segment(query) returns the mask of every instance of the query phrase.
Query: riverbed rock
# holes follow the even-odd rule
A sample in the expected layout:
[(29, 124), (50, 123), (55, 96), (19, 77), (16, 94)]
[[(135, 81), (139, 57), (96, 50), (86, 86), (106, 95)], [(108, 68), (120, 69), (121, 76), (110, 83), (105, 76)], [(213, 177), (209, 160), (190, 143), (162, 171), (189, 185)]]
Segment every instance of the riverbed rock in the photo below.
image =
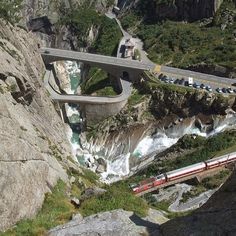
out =
[(97, 174), (98, 173), (102, 173), (106, 171), (105, 167), (102, 165), (98, 165), (96, 169)]
[(120, 209), (112, 211), (101, 213), (87, 217), (82, 220), (77, 221), (72, 221), (64, 225), (55, 228), (49, 231), (49, 236), (70, 236), (74, 235), (93, 236), (100, 236), (98, 235), (107, 236), (134, 236), (143, 235), (158, 236), (158, 225), (156, 224), (141, 218), (137, 216), (132, 212), (126, 211)]

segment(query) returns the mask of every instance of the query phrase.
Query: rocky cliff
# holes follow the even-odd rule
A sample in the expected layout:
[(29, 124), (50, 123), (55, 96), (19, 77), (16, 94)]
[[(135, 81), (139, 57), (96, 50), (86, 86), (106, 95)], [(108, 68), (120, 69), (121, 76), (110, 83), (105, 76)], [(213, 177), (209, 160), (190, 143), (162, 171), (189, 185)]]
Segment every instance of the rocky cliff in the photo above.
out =
[(147, 20), (155, 20), (157, 21), (165, 19), (178, 20), (195, 21), (200, 19), (212, 17), (220, 6), (223, 0), (186, 0), (188, 1), (182, 0), (167, 1), (155, 0), (147, 0), (129, 1), (119, 0), (117, 5), (124, 9), (128, 9), (133, 8), (140, 12), (143, 17)]
[(34, 216), (43, 203), (45, 193), (49, 191), (56, 183), (59, 178), (67, 182), (67, 176), (65, 168), (67, 161), (67, 157), (71, 155), (70, 150), (70, 145), (67, 140), (65, 126), (62, 122), (43, 86), (43, 77), (45, 69), (41, 57), (37, 51), (37, 42), (33, 34), (22, 29), (18, 28), (14, 28), (0, 20), (0, 119), (0, 137), (1, 141), (0, 148), (0, 221), (0, 230), (4, 230), (23, 218)]
[(28, 0), (24, 0), (22, 14), (23, 16), (21, 24), (25, 25), (30, 30), (36, 33), (42, 41), (45, 45), (54, 47), (58, 48), (69, 49), (86, 50), (86, 47), (81, 49), (78, 45), (78, 38), (80, 38), (87, 42), (89, 47), (98, 34), (98, 28), (91, 25), (88, 26), (86, 33), (82, 34), (75, 31), (73, 27), (69, 24), (63, 21), (67, 17), (71, 18), (70, 13), (74, 10), (76, 10), (80, 8), (93, 9), (100, 13), (105, 13), (110, 6), (114, 2), (106, 0), (93, 1), (93, 0), (85, 1), (87, 0), (75, 0), (51, 1), (47, 0), (41, 1), (37, 0), (33, 1)]
[(202, 113), (206, 115), (218, 114), (225, 115), (228, 109), (231, 108), (236, 111), (236, 101), (235, 97), (225, 97), (221, 95), (214, 94), (196, 90), (195, 91), (191, 91), (183, 89), (174, 88), (172, 89), (164, 86), (162, 87), (158, 87), (149, 91), (152, 93), (151, 108), (152, 111), (155, 116), (161, 118), (168, 115), (177, 115), (181, 117), (190, 117)]

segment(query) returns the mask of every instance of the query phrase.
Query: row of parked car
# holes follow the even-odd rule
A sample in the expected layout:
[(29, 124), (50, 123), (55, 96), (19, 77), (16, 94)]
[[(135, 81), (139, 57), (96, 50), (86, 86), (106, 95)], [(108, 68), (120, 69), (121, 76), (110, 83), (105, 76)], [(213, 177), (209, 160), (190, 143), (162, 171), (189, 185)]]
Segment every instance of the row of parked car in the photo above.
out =
[[(172, 78), (162, 74), (161, 73), (158, 77), (159, 79), (165, 83), (181, 85), (191, 87), (193, 87), (197, 89), (205, 89), (209, 92), (212, 92), (213, 90), (210, 85), (206, 85), (202, 83), (202, 84), (196, 82), (192, 83), (191, 83), (183, 78), (179, 79)], [(216, 92), (221, 93), (228, 93), (233, 94), (231, 93), (236, 93), (236, 89), (233, 89), (229, 87), (230, 88), (218, 88), (217, 87)]]
[(236, 93), (236, 89), (233, 89), (229, 87), (230, 88), (218, 88), (215, 90), (219, 93), (228, 93), (233, 94), (231, 93)]

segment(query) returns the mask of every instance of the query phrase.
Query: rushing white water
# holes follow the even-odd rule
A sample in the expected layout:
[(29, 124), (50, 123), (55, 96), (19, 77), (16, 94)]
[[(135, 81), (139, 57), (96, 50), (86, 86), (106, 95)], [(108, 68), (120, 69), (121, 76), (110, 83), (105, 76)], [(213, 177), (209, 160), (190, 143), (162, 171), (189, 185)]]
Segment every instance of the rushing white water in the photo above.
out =
[[(95, 143), (89, 143), (85, 141), (80, 145), (79, 142), (79, 137), (78, 133), (72, 132), (72, 128), (68, 132), (68, 136), (71, 141), (72, 148), (74, 156), (77, 159), (81, 162), (85, 163), (91, 170), (96, 171), (97, 167), (96, 159), (103, 158), (106, 162), (106, 170), (101, 175), (101, 180), (108, 183), (110, 183), (119, 180), (130, 174), (130, 156), (140, 160), (145, 157), (157, 154), (172, 146), (185, 134), (194, 134), (208, 138), (207, 137), (217, 134), (236, 125), (236, 114), (226, 115), (225, 120), (219, 120), (215, 121), (215, 126), (211, 132), (206, 133), (194, 126), (194, 119), (186, 126), (184, 122), (165, 130), (157, 130), (154, 135), (144, 137), (137, 145), (134, 151), (131, 153), (129, 148), (130, 144), (126, 144), (127, 148), (124, 148), (124, 151), (118, 155), (116, 154), (122, 144), (118, 143), (114, 143), (112, 146), (106, 147), (105, 141), (99, 139), (99, 144)], [(76, 62), (66, 62), (65, 64), (67, 73), (70, 75), (71, 83), (71, 88), (67, 88), (67, 93), (73, 93), (77, 90), (78, 80), (79, 80), (78, 75), (81, 72)], [(78, 109), (72, 107), (66, 104), (66, 110), (71, 124), (77, 124), (82, 122)]]
[(69, 76), (70, 80), (70, 87), (65, 88), (65, 90), (67, 93), (68, 94), (74, 94), (76, 91), (79, 84), (80, 70), (79, 66), (78, 66), (77, 62), (73, 61), (65, 61), (65, 67), (66, 71)]
[[(129, 174), (129, 158), (131, 155), (140, 158), (147, 156), (151, 154), (156, 154), (161, 152), (175, 144), (178, 140), (186, 134), (193, 134), (205, 137), (207, 138), (211, 136), (219, 133), (224, 131), (229, 128), (233, 128), (236, 124), (236, 115), (227, 115), (225, 119), (217, 124), (218, 126), (214, 128), (211, 132), (207, 133), (201, 131), (193, 125), (193, 121), (189, 126), (185, 127), (176, 127), (163, 131), (159, 131), (155, 134), (151, 136), (146, 136), (140, 141), (132, 154), (128, 153), (126, 154), (120, 155), (120, 159), (123, 162), (118, 162), (117, 159), (114, 162), (110, 161), (107, 162), (107, 168), (106, 172), (102, 174), (102, 180), (109, 182), (113, 182)], [(121, 171), (125, 169), (127, 171)], [(110, 176), (114, 175), (114, 177)]]
[(126, 153), (128, 154), (121, 155), (116, 158), (116, 160), (112, 161), (107, 160), (107, 170), (101, 174), (101, 179), (104, 182), (110, 183), (113, 182), (120, 180), (123, 176), (127, 176), (129, 173), (129, 161), (130, 153)]

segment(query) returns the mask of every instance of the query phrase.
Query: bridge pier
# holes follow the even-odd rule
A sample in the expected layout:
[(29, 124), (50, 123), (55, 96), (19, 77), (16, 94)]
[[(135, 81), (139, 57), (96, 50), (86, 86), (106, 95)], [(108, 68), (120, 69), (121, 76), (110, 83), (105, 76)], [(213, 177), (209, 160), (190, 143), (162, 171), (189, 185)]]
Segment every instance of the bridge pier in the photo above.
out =
[(112, 104), (82, 104), (80, 105), (82, 113), (83, 113), (83, 117), (85, 117), (86, 123), (86, 125), (92, 125), (102, 121), (103, 120), (111, 116), (115, 115), (120, 112), (121, 109), (126, 105), (127, 101), (126, 100), (121, 102)]

